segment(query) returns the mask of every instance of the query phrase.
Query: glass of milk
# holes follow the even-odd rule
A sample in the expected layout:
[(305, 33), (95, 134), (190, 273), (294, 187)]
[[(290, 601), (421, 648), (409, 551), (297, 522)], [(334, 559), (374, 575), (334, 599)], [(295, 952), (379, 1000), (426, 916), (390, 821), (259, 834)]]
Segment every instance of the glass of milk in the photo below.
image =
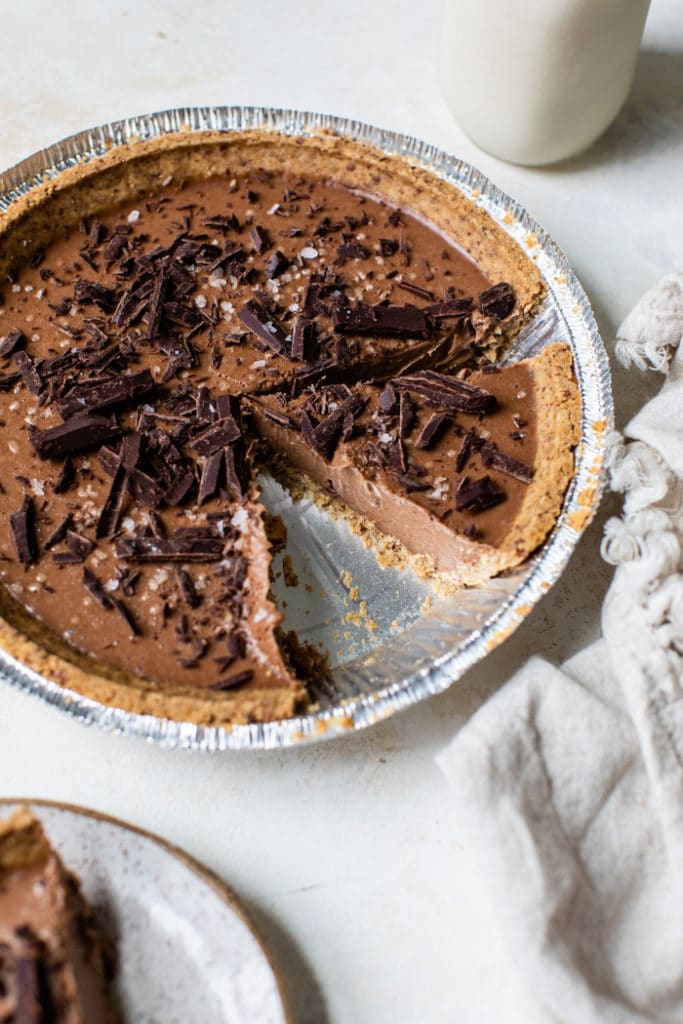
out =
[(575, 154), (587, 147), (607, 128), (623, 105), (631, 84), (650, 0), (444, 0), (439, 62), (441, 86), (448, 105), (467, 135), (480, 147), (503, 160), (534, 166), (555, 162)]

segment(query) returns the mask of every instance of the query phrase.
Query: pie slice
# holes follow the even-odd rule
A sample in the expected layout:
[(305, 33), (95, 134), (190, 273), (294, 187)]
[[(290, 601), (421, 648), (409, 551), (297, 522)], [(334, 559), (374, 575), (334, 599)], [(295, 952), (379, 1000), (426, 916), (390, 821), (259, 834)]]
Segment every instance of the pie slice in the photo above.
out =
[(113, 948), (96, 923), (75, 876), (66, 869), (50, 844), (39, 822), (24, 807), (0, 823), (0, 1020), (9, 1024), (115, 1024), (119, 1019), (110, 996), (109, 985), (114, 972)]
[(292, 467), (305, 473), (314, 486), (339, 499), (356, 529), (381, 551), (385, 562), (409, 562), (422, 574), (438, 573), (453, 586), (475, 585), (524, 560), (544, 540), (559, 514), (562, 498), (573, 473), (572, 451), (578, 439), (580, 407), (571, 374), (571, 354), (566, 346), (554, 344), (535, 357), (509, 365), (492, 365), (455, 376), (427, 370), (404, 374), (383, 383), (311, 386), (295, 399), (281, 394), (250, 399), (256, 429), (281, 458), (286, 478), (292, 479)]

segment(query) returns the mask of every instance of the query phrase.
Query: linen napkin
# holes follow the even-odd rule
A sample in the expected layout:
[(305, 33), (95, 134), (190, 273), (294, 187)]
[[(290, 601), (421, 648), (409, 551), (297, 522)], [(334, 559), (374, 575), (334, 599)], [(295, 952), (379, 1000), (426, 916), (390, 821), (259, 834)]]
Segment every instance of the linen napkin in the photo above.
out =
[(530, 660), (466, 725), (437, 759), (452, 784), (458, 815), (478, 855), (511, 952), (537, 999), (562, 1024), (682, 1024), (683, 1010), (683, 273), (672, 273), (646, 294), (619, 328), (616, 355), (624, 364), (666, 372), (663, 390), (636, 415), (622, 435), (611, 435), (608, 459), (611, 488), (625, 494), (623, 516), (606, 522), (602, 557), (617, 567), (602, 611), (602, 638), (558, 668), (537, 657)]

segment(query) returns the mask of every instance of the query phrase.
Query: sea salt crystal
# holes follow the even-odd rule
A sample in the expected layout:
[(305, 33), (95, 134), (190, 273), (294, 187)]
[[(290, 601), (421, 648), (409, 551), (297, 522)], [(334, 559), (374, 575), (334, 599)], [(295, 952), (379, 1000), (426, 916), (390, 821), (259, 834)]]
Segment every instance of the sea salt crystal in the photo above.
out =
[(300, 254), (303, 259), (310, 260), (315, 259), (319, 256), (318, 250), (310, 246), (306, 246), (301, 250)]
[(230, 521), (233, 526), (240, 530), (244, 530), (247, 526), (249, 517), (245, 508), (238, 508), (233, 515)]
[(127, 221), (130, 223), (134, 223), (138, 221), (140, 217), (140, 210), (134, 209), (128, 214)]
[(271, 206), (271, 208), (267, 210), (267, 215), (273, 215), (278, 211), (280, 207), (280, 203), (276, 203)]
[(265, 359), (263, 359), (254, 361), (251, 365), (251, 368), (256, 369), (260, 369), (266, 367), (267, 363)]
[(197, 308), (201, 309), (205, 308), (207, 304), (207, 300), (206, 296), (200, 294), (195, 297), (194, 301)]

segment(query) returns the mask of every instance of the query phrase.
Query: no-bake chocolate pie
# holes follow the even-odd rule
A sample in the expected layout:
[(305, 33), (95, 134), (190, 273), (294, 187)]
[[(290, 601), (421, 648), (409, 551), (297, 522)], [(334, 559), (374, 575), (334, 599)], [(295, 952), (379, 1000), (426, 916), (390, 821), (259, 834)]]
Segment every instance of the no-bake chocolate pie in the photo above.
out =
[(36, 818), (24, 807), (0, 822), (0, 1023), (5, 1024), (115, 1024), (119, 1019), (110, 997), (109, 984), (114, 968), (113, 948), (98, 927), (75, 876), (65, 868)]
[(303, 471), (309, 484), (338, 501), (353, 524), (394, 559), (457, 585), (479, 583), (525, 559), (551, 531), (573, 472), (573, 450), (578, 438), (579, 400), (568, 348), (552, 344), (536, 358), (510, 365), (497, 362), (509, 339), (533, 313), (545, 290), (536, 267), (489, 217), (443, 181), (403, 160), (331, 135), (299, 138), (257, 131), (174, 135), (117, 149), (30, 192), (0, 220), (0, 364), (2, 576), (0, 644), (55, 681), (116, 707), (202, 723), (228, 724), (290, 716), (307, 705), (307, 690), (291, 663), (296, 646), (280, 636), (281, 615), (270, 596), (270, 549), (257, 481), (258, 468), (276, 462), (280, 476)]

